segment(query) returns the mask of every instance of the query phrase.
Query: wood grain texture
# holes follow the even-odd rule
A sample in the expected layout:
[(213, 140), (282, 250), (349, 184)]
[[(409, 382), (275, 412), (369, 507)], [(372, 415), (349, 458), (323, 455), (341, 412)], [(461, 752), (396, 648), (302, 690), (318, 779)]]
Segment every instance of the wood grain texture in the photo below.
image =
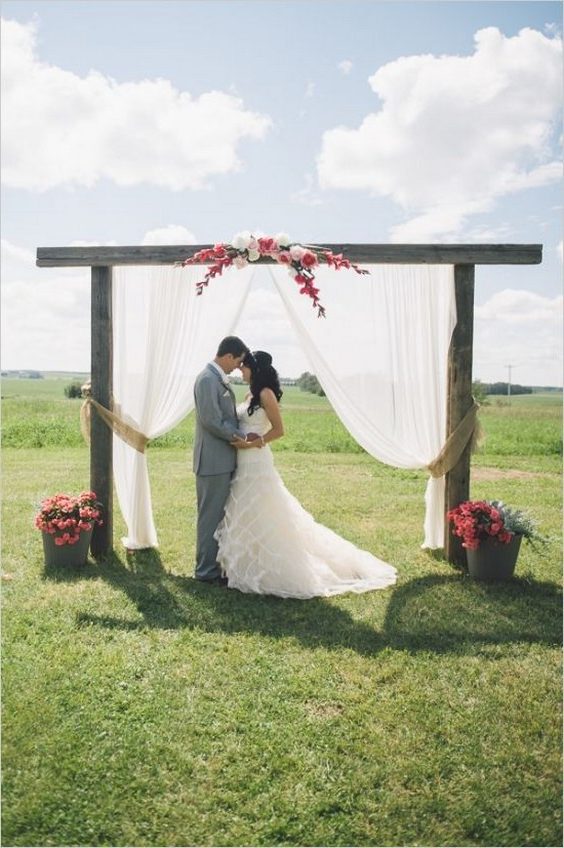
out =
[[(91, 273), (91, 384), (92, 398), (108, 409), (111, 409), (113, 385), (112, 287), (112, 267), (93, 267)], [(104, 525), (95, 527), (91, 544), (91, 552), (94, 557), (102, 557), (113, 549), (113, 432), (93, 409), (91, 425), (90, 472), (90, 487), (96, 493), (104, 508)]]
[[(534, 244), (430, 244), (326, 244), (318, 246), (327, 248), (336, 253), (343, 253), (347, 258), (356, 263), (409, 264), (538, 264), (542, 262), (542, 245)], [(131, 265), (148, 265), (171, 264), (190, 257), (203, 248), (209, 248), (214, 245), (163, 245), (157, 246), (37, 247), (37, 265), (41, 267)], [(261, 257), (258, 264), (276, 264), (273, 259)]]
[[(457, 323), (452, 335), (448, 358), (447, 437), (455, 430), (473, 404), (472, 389), (473, 326), (474, 316), (474, 284), (475, 270), (473, 265), (456, 265), (454, 271)], [(471, 449), (467, 445), (456, 465), (446, 474), (445, 497), (445, 553), (449, 561), (462, 566), (466, 566), (466, 553), (459, 538), (454, 535), (446, 517), (446, 512), (469, 498)]]

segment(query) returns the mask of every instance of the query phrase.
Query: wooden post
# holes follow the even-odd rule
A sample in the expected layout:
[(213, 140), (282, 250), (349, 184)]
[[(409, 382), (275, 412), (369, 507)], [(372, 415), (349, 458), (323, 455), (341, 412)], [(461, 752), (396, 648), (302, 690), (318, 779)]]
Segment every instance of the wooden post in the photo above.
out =
[[(453, 432), (472, 405), (472, 367), (474, 300), (474, 280), (475, 266), (468, 264), (454, 265), (454, 278), (457, 321), (452, 337), (449, 351), (448, 364), (447, 431), (447, 438)], [(456, 465), (446, 475), (445, 498), (445, 513), (469, 497), (470, 471), (470, 447), (467, 445)], [(450, 562), (460, 565), (466, 565), (466, 555), (460, 539), (453, 534), (445, 516), (445, 554)]]
[[(112, 299), (112, 266), (92, 266), (91, 273), (91, 386), (92, 397), (106, 408), (111, 408), (113, 387)], [(103, 557), (113, 548), (113, 477), (112, 464), (113, 432), (97, 414), (93, 407), (91, 417), (90, 481), (91, 488), (97, 495), (104, 508), (103, 525), (95, 528), (92, 539), (91, 552), (94, 557)]]

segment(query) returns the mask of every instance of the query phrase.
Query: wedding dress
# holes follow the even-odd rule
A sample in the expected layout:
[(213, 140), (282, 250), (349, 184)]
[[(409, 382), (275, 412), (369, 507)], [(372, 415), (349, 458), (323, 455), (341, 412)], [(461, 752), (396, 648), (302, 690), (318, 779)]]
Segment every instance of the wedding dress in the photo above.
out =
[[(355, 546), (315, 520), (286, 488), (274, 465), (271, 449), (268, 445), (259, 449), (246, 449), (238, 451), (238, 462), (224, 516), (215, 533), (219, 546), (217, 558), (230, 586), (242, 592), (273, 595), (292, 598), (307, 598), (380, 589), (396, 583), (396, 569)], [(247, 414), (248, 401), (237, 406), (240, 430), (264, 435), (272, 428), (263, 408), (256, 409), (251, 417)]]

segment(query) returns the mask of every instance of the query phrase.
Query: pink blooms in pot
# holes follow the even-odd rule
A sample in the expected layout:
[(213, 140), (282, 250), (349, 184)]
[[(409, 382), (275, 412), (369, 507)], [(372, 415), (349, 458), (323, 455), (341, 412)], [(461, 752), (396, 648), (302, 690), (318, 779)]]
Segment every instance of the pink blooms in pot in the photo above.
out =
[(95, 524), (102, 525), (102, 506), (97, 500), (96, 493), (86, 491), (77, 496), (59, 493), (42, 501), (40, 510), (34, 519), (36, 528), (54, 537), (54, 543), (59, 546), (76, 544), (79, 540), (81, 532), (91, 530)]
[(481, 543), (489, 538), (503, 544), (508, 544), (517, 535), (523, 536), (528, 542), (541, 541), (546, 541), (536, 530), (533, 520), (527, 515), (521, 511), (510, 508), (500, 501), (468, 501), (461, 503), (447, 513), (447, 518), (453, 525), (453, 533), (462, 539), (462, 547), (473, 550), (478, 549)]

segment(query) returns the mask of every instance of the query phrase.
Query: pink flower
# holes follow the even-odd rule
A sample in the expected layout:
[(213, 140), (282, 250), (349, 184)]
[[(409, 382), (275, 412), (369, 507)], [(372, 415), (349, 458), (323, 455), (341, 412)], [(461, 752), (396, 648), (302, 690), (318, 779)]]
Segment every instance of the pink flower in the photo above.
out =
[(80, 537), (81, 532), (91, 528), (94, 523), (101, 524), (99, 505), (95, 493), (84, 491), (77, 497), (72, 497), (61, 493), (46, 499), (42, 502), (40, 511), (35, 518), (35, 526), (43, 532), (55, 537), (55, 543), (59, 546), (67, 544), (76, 544)]
[(270, 237), (262, 237), (258, 239), (259, 250), (263, 254), (273, 253), (278, 250), (278, 246), (274, 238)]
[(318, 264), (318, 260), (314, 253), (306, 250), (301, 258), (302, 265), (306, 268), (310, 268)]

